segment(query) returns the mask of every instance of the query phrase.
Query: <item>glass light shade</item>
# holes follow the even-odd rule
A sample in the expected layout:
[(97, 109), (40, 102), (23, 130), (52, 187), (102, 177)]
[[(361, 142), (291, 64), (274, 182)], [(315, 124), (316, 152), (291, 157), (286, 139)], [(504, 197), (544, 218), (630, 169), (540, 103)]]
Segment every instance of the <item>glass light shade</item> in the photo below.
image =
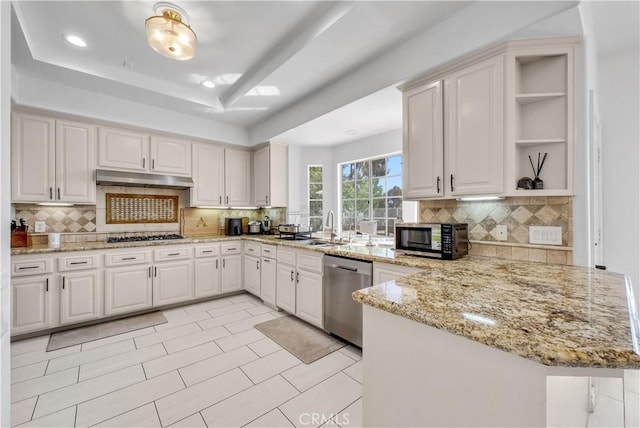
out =
[(194, 56), (197, 44), (197, 39), (195, 34), (192, 29), (181, 21), (181, 16), (175, 11), (165, 10), (162, 16), (155, 16), (151, 17), (146, 20), (146, 29), (148, 42), (153, 49), (164, 56), (178, 60), (186, 60), (190, 59)]

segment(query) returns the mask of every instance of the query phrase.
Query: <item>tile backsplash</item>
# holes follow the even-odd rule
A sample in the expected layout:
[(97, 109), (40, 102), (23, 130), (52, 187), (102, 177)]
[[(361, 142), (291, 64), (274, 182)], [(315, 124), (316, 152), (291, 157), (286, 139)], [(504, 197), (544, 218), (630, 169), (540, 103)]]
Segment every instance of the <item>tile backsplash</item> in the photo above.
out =
[[(420, 201), (420, 221), (430, 223), (469, 223), (469, 239), (475, 242), (470, 253), (512, 259), (564, 264), (572, 264), (572, 252), (573, 214), (571, 197), (513, 197), (497, 201), (466, 201), (446, 200)], [(562, 230), (562, 247), (534, 245), (529, 244), (529, 226), (560, 226)], [(496, 225), (507, 225), (507, 241), (498, 241)]]

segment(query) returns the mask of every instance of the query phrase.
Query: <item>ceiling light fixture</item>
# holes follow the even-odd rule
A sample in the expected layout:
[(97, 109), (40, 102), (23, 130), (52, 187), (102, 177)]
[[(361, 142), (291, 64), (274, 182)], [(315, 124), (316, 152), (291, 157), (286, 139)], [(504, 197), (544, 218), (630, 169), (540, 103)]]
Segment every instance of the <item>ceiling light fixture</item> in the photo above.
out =
[(209, 89), (211, 89), (215, 87), (215, 83), (209, 80), (205, 80), (200, 83), (205, 87)]
[(69, 34), (63, 34), (63, 38), (69, 43), (75, 46), (83, 48), (87, 46), (87, 44), (83, 39), (78, 36)]
[(186, 60), (190, 59), (194, 56), (197, 44), (197, 39), (195, 33), (188, 24), (189, 18), (185, 11), (177, 6), (170, 3), (161, 2), (154, 5), (155, 16), (149, 17), (145, 22), (148, 43), (157, 52), (166, 57), (178, 60)]

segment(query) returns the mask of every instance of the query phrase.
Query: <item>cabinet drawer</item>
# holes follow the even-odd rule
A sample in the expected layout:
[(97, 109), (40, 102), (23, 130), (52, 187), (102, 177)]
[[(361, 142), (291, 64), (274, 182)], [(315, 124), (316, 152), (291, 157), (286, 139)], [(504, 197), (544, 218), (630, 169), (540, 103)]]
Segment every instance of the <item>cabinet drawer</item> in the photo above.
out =
[(291, 265), (295, 265), (296, 259), (295, 250), (288, 248), (278, 247), (277, 252), (277, 258), (278, 262), (283, 263), (285, 263)]
[(207, 245), (205, 246), (200, 246), (195, 248), (195, 257), (198, 258), (209, 257), (213, 257), (218, 256), (220, 252), (220, 248), (219, 245)]
[(242, 243), (240, 242), (231, 242), (229, 243), (225, 243), (221, 244), (221, 254), (225, 255), (230, 254), (241, 254), (242, 247)]
[(274, 245), (262, 245), (262, 250), (261, 254), (263, 257), (272, 258), (276, 258), (277, 251), (277, 247)]
[(62, 257), (58, 257), (58, 270), (61, 272), (78, 270), (87, 269), (94, 269), (100, 266), (99, 265), (98, 254), (89, 255)]
[(164, 261), (175, 260), (186, 259), (191, 257), (191, 248), (185, 247), (180, 247), (178, 248), (172, 247), (166, 248), (158, 249), (154, 250), (154, 261)]
[(129, 265), (145, 263), (151, 263), (151, 253), (148, 251), (136, 251), (134, 252), (126, 252), (110, 254), (106, 254), (105, 259), (105, 266), (114, 266)]
[(297, 259), (297, 268), (300, 269), (321, 273), (323, 269), (323, 254), (316, 253), (307, 251), (298, 251), (296, 259)]
[(260, 244), (252, 243), (245, 242), (245, 254), (247, 255), (260, 256), (261, 254), (261, 248)]
[(12, 262), (12, 276), (21, 276), (42, 274), (47, 273), (51, 273), (53, 269), (53, 259), (49, 258), (45, 259), (21, 260)]

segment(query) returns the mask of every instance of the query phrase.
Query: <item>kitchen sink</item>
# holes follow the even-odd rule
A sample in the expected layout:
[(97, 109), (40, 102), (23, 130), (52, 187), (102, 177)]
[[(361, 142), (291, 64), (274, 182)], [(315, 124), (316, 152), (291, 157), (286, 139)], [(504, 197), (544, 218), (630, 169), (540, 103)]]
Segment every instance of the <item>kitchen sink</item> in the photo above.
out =
[(296, 243), (307, 246), (326, 246), (335, 245), (330, 242), (321, 240), (312, 239), (308, 240), (296, 241)]

